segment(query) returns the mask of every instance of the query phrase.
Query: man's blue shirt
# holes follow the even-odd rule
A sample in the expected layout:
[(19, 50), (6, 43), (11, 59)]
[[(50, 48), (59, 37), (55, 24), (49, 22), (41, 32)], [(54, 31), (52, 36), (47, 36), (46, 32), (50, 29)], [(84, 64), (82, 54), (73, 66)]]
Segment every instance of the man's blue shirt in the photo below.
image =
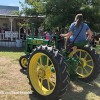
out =
[[(75, 24), (76, 24), (76, 22), (74, 22), (71, 25), (69, 29), (69, 31), (72, 31), (72, 35), (70, 36), (70, 40), (71, 42), (74, 41), (74, 39), (76, 38), (75, 43), (79, 42), (86, 41), (86, 32), (87, 32), (87, 30), (90, 30), (90, 28), (88, 27), (88, 25), (84, 23), (81, 23), (78, 29), (76, 28)], [(80, 34), (78, 35), (77, 39), (76, 37), (79, 32), (81, 30)], [(82, 24), (84, 24), (83, 28), (82, 28)], [(81, 30), (81, 28), (83, 29)]]

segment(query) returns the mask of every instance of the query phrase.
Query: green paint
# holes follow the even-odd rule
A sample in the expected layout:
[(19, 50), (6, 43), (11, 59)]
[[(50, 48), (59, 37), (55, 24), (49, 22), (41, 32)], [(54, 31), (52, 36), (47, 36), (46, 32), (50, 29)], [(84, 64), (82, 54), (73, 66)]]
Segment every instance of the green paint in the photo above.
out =
[[(32, 23), (32, 38), (31, 38), (28, 36), (27, 36), (25, 44), (25, 54), (27, 55), (31, 55), (29, 54), (33, 51), (31, 50), (36, 48), (36, 46), (48, 44), (47, 45), (55, 46), (56, 50), (57, 49), (57, 45), (58, 37), (57, 35), (53, 35), (57, 37), (56, 38), (55, 44), (53, 41), (45, 40), (47, 39), (42, 39), (34, 38), (34, 23)], [(67, 71), (68, 71), (70, 75), (68, 79), (69, 80), (78, 80), (78, 77), (75, 70), (75, 67), (78, 65), (83, 67), (79, 59), (80, 58), (74, 57), (72, 57), (72, 58), (68, 56), (70, 53), (70, 52), (66, 50), (67, 51), (62, 51), (62, 55), (65, 57), (65, 61), (68, 66)], [(73, 44), (73, 46), (80, 46), (84, 47), (89, 41), (84, 41), (82, 42), (81, 42)], [(44, 60), (43, 65), (46, 65), (47, 58), (45, 57), (46, 56), (42, 57), (43, 62)], [(51, 67), (51, 71), (54, 72), (55, 72), (54, 67)], [(89, 47), (88, 47), (89, 49), (91, 48)]]

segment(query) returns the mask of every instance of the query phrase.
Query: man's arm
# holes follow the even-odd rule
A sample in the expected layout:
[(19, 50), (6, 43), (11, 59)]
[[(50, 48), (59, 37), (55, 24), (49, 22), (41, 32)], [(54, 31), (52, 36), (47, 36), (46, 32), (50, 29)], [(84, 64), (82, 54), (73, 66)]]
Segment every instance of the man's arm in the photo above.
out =
[(91, 30), (87, 30), (88, 35), (89, 34), (87, 38), (87, 40), (91, 39), (91, 38), (93, 34)]
[(66, 34), (60, 34), (61, 37), (70, 37), (72, 35), (72, 31), (70, 31)]

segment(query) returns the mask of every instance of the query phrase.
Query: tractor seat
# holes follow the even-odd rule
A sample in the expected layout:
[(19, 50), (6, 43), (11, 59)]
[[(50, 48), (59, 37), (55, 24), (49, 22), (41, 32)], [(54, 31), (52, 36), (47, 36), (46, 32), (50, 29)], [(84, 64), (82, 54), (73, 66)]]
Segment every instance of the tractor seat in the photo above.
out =
[(85, 40), (87, 41), (77, 42), (79, 43), (74, 43), (73, 46), (86, 46), (84, 45), (88, 44), (89, 40)]

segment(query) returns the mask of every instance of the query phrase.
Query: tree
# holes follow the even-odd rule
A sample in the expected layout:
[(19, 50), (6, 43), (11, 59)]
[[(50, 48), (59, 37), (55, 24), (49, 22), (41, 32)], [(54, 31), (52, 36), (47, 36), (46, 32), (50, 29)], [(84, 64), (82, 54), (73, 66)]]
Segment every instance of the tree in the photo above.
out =
[(76, 14), (81, 13), (83, 14), (84, 18), (84, 22), (88, 24), (91, 29), (91, 30), (96, 32), (100, 31), (99, 26), (100, 28), (100, 0), (45, 0), (46, 2), (47, 3), (43, 3), (43, 0), (25, 0), (25, 3), (31, 6), (31, 8), (28, 8), (27, 6), (23, 8), (23, 10), (24, 14), (28, 16), (28, 15), (33, 16), (33, 15), (38, 16), (45, 16), (46, 18), (45, 17), (45, 22), (43, 22), (46, 28), (47, 26), (47, 28), (54, 27), (63, 27), (67, 26), (68, 27), (74, 20)]
[(84, 2), (82, 6), (82, 9), (81, 9), (84, 16), (84, 19), (86, 20), (84, 20), (89, 26), (93, 32), (100, 32), (100, 0), (87, 0), (87, 2)]
[[(43, 0), (25, 0), (25, 3), (29, 5), (30, 7), (29, 8), (26, 6), (23, 7), (24, 14), (27, 16), (31, 16), (29, 15), (33, 16), (35, 15), (36, 16), (42, 16), (45, 11), (45, 3), (44, 5)], [(20, 2), (21, 6), (22, 5), (24, 4)]]

